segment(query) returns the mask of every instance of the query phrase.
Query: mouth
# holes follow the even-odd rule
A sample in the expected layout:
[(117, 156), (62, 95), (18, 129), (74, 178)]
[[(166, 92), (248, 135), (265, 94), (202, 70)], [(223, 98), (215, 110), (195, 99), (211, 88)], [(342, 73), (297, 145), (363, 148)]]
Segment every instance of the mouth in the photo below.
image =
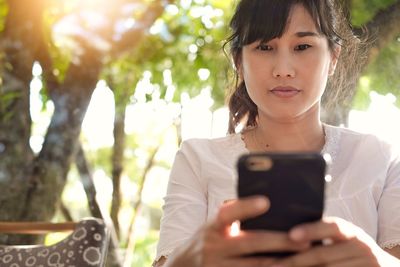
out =
[(302, 91), (298, 89), (293, 87), (287, 86), (288, 87), (284, 86), (285, 87), (278, 86), (280, 87), (276, 87), (270, 90), (271, 93), (276, 96), (282, 98), (290, 98), (295, 96), (301, 92)]

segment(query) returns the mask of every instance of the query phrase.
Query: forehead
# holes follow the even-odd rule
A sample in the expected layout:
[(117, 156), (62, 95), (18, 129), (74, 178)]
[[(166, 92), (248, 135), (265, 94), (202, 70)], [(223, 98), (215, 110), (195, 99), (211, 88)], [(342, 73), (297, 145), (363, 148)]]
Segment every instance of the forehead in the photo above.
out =
[(240, 47), (247, 45), (260, 40), (266, 42), (276, 38), (281, 38), (285, 32), (299, 31), (315, 32), (321, 35), (322, 31), (319, 21), (320, 17), (319, 11), (321, 7), (319, 7), (320, 1), (303, 0), (242, 0), (239, 5), (231, 22), (231, 26), (234, 32), (232, 41), (233, 46)]
[(309, 12), (305, 9), (303, 5), (299, 4), (295, 4), (297, 5), (293, 5), (290, 11), (285, 27), (284, 32), (283, 34), (287, 33), (306, 32), (318, 32), (315, 21), (314, 21)]

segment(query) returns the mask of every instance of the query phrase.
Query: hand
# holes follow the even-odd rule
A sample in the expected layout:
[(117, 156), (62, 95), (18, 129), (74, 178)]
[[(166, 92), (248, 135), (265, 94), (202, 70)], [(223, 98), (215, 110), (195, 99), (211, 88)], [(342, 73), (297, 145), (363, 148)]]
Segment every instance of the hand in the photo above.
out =
[(265, 197), (253, 197), (230, 202), (223, 205), (219, 211), (217, 218), (211, 223), (202, 228), (191, 240), (190, 242), (175, 253), (167, 260), (166, 266), (171, 267), (184, 267), (188, 266), (195, 267), (205, 266), (210, 267), (223, 267), (270, 266), (277, 259), (254, 257), (239, 257), (245, 254), (270, 251), (300, 251), (309, 248), (309, 242), (301, 242), (291, 241), (286, 233), (269, 232), (265, 231), (249, 232), (242, 231), (236, 236), (230, 235), (230, 227), (233, 222), (257, 216), (265, 212), (269, 208), (269, 203)]
[(290, 240), (304, 242), (309, 242), (323, 240), (326, 245), (317, 246), (313, 247), (308, 250), (282, 260), (273, 264), (274, 267), (290, 267), (294, 266), (298, 267), (309, 266), (340, 267), (352, 267), (358, 266), (362, 267), (379, 266), (400, 266), (400, 261), (380, 248), (372, 238), (360, 228), (351, 223), (339, 218), (330, 217), (318, 222), (301, 225), (294, 227), (289, 233)]

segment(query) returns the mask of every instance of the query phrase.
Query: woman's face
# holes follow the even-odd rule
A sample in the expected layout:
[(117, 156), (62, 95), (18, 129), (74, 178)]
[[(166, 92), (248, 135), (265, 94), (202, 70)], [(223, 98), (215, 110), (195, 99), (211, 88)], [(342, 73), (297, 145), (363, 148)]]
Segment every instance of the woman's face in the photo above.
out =
[(339, 49), (333, 54), (329, 48), (326, 37), (318, 33), (317, 29), (313, 20), (306, 9), (301, 5), (295, 5), (292, 9), (284, 33), (281, 38), (276, 38), (264, 43), (257, 41), (243, 47), (242, 54), (238, 67), (240, 76), (245, 82), (250, 97), (258, 108), (259, 116), (265, 116), (273, 119), (286, 121), (302, 117), (313, 112), (319, 112), (319, 105), (329, 74), (333, 73), (337, 60)]

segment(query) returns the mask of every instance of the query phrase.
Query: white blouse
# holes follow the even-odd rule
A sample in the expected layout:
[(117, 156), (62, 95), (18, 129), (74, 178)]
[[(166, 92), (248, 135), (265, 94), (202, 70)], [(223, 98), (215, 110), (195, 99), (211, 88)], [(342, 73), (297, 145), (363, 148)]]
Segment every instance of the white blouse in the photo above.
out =
[[(321, 153), (330, 153), (332, 160), (327, 172), (332, 176), (332, 181), (326, 184), (324, 216), (333, 216), (340, 217), (364, 229), (381, 247), (390, 248), (400, 244), (400, 155), (393, 147), (372, 135), (358, 133), (347, 129), (325, 125), (326, 143)], [(216, 139), (193, 139), (183, 142), (176, 156), (171, 172), (161, 221), (160, 238), (158, 243), (156, 261), (162, 256), (167, 256), (193, 236), (200, 227), (215, 217), (223, 201), (237, 198), (236, 191), (237, 176), (236, 171), (236, 161), (241, 154), (249, 153), (239, 134), (234, 134)]]

